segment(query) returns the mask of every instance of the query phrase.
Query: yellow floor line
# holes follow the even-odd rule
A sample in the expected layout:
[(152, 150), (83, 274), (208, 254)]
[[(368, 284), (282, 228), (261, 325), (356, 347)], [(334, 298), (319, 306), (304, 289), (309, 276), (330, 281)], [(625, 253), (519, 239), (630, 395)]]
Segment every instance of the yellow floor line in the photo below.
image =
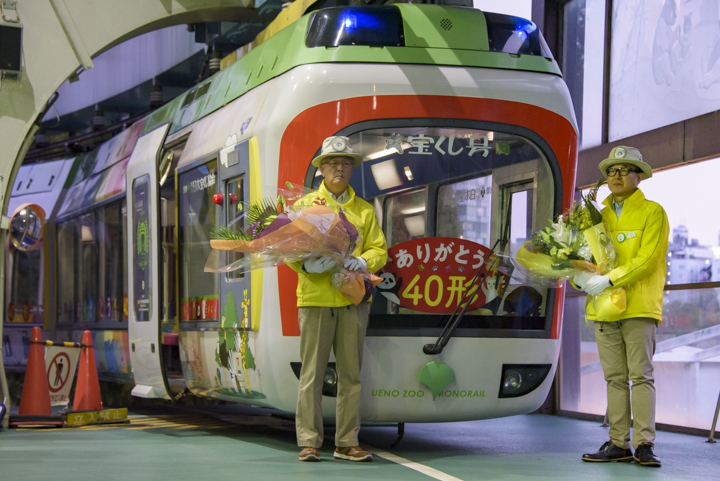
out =
[(462, 481), (461, 479), (424, 465), (390, 453), (374, 449), (372, 449), (373, 454), (387, 460), (404, 466), (441, 481)]

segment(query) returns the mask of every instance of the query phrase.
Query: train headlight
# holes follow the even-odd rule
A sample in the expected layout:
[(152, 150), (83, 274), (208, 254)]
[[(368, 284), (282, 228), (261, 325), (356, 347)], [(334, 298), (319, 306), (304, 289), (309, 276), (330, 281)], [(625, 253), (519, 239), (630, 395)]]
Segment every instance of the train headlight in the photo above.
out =
[(334, 365), (332, 366), (329, 365), (326, 369), (323, 382), (323, 387), (322, 394), (327, 396), (336, 397), (337, 395), (337, 387), (338, 375)]
[(549, 364), (527, 364), (523, 365), (515, 364), (504, 364), (502, 367), (501, 383), (498, 398), (505, 398), (518, 397), (529, 393), (541, 385), (549, 373), (552, 366)]
[(502, 390), (507, 393), (514, 393), (518, 391), (522, 386), (522, 377), (520, 373), (516, 370), (509, 370), (504, 373), (503, 380), (503, 386)]
[[(337, 397), (337, 390), (338, 376), (335, 362), (329, 362), (323, 378), (323, 385), (322, 394), (331, 397)], [(292, 370), (299, 380), (302, 364), (299, 362), (291, 362), (290, 365)]]

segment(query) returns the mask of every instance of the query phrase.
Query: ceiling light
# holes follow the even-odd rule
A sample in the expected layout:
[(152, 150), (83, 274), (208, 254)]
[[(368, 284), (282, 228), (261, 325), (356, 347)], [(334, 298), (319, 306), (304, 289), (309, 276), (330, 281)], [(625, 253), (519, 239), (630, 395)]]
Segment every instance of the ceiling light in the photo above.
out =
[(408, 208), (401, 211), (401, 214), (406, 215), (416, 214), (420, 212), (424, 212), (426, 210), (424, 205), (421, 206)]
[(406, 166), (404, 168), (405, 175), (407, 176), (408, 180), (412, 181), (413, 179), (414, 178), (411, 170), (410, 167)]
[[(393, 147), (389, 149), (384, 149), (365, 156), (365, 160), (374, 160), (388, 155), (400, 153), (399, 152), (396, 147)], [(408, 149), (412, 147), (411, 143), (406, 142), (402, 142), (402, 149)]]
[(403, 219), (406, 228), (409, 234), (413, 237), (417, 237), (424, 236), (425, 232), (425, 219), (423, 215), (416, 215), (418, 216), (408, 217)]
[(403, 183), (397, 171), (395, 160), (391, 159), (390, 160), (371, 165), (371, 171), (374, 179), (379, 189), (384, 190), (403, 185)]

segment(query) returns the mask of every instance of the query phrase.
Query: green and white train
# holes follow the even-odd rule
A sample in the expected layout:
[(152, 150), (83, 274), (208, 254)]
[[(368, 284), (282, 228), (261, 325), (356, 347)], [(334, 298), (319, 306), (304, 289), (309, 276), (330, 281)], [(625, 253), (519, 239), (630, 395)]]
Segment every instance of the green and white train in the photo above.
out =
[[(522, 240), (572, 203), (577, 156), (577, 128), (567, 87), (538, 29), (528, 20), (459, 7), (401, 4), (389, 6), (334, 7), (310, 12), (222, 70), (89, 153), (63, 164), (73, 165), (49, 212), (40, 256), (10, 248), (5, 334), (3, 355), (8, 368), (23, 369), (23, 333), (44, 316), (47, 337), (79, 341), (83, 330), (93, 331), (100, 379), (134, 384), (134, 396), (169, 399), (186, 388), (199, 396), (295, 412), (299, 366), (299, 331), (295, 292), (297, 275), (287, 267), (221, 274), (204, 272), (212, 229), (231, 225), (239, 215), (230, 198), (254, 203), (288, 181), (314, 188), (321, 179), (310, 163), (327, 136), (346, 135), (365, 158), (350, 182), (358, 195), (373, 203), (388, 241), (390, 260), (372, 303), (362, 374), (362, 417), (367, 421), (428, 422), (492, 418), (534, 411), (546, 400), (558, 361), (564, 290), (523, 287), (492, 270), (442, 349), (422, 350), (437, 339), (495, 244), (509, 256)], [(332, 358), (325, 377), (324, 415), (333, 418), (336, 375)], [(33, 300), (19, 299), (31, 283), (42, 286)], [(442, 373), (431, 373), (427, 363), (434, 362)], [(12, 270), (22, 262), (36, 267)], [(20, 188), (13, 202), (21, 204)]]

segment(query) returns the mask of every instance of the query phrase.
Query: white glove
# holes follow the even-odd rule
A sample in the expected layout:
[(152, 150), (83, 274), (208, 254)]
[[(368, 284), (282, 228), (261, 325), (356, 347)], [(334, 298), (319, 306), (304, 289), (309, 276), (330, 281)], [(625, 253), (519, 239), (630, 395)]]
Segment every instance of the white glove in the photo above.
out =
[(322, 273), (330, 270), (335, 267), (336, 263), (331, 257), (324, 256), (322, 257), (309, 259), (304, 262), (304, 268), (306, 272), (311, 273)]
[(598, 295), (611, 285), (610, 279), (606, 276), (602, 275), (597, 275), (588, 280), (584, 288), (585, 292), (592, 296)]
[(573, 282), (578, 288), (582, 289), (592, 277), (598, 275), (594, 272), (584, 270), (573, 277)]
[(351, 257), (344, 262), (344, 267), (351, 271), (354, 271), (360, 269), (366, 269), (367, 263), (365, 259), (361, 257)]

